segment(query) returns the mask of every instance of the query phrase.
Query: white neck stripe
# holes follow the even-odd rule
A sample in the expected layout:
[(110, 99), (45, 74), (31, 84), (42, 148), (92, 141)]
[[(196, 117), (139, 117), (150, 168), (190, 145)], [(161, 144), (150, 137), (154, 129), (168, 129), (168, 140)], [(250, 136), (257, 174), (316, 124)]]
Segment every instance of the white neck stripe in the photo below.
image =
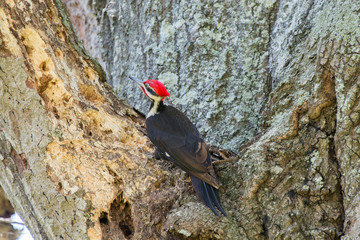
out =
[(146, 117), (147, 118), (152, 116), (158, 113), (158, 110), (159, 104), (161, 100), (159, 101), (157, 101), (155, 100), (152, 107), (148, 113)]

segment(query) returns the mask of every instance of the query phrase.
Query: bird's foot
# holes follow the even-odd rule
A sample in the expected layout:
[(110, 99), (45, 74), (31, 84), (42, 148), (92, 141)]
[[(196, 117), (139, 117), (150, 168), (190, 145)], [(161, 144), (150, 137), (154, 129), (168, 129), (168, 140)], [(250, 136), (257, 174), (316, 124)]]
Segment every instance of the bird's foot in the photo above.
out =
[(212, 163), (216, 165), (224, 163), (229, 162), (235, 161), (239, 159), (239, 156), (238, 156), (234, 153), (228, 150), (223, 149), (212, 146), (209, 149), (210, 154), (211, 152)]
[(234, 157), (230, 157), (225, 159), (214, 161), (213, 162), (214, 165), (217, 165), (229, 162), (236, 161), (240, 158), (237, 156), (232, 156)]

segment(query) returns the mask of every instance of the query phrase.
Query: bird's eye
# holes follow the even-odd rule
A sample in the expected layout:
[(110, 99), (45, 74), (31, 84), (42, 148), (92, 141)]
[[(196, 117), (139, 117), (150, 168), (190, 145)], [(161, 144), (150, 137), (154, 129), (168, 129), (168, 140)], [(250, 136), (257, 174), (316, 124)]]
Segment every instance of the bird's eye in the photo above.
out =
[(149, 92), (151, 89), (152, 89), (146, 82), (145, 87)]
[(150, 93), (152, 95), (157, 96), (157, 95), (153, 89), (153, 88), (148, 85), (150, 84), (145, 83), (144, 85), (148, 93)]

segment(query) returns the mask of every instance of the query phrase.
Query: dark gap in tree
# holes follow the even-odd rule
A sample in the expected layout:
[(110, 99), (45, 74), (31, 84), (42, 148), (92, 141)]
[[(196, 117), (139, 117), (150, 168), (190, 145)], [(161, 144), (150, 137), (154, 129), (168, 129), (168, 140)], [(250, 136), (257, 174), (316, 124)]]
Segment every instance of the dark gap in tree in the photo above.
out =
[(108, 225), (109, 222), (108, 217), (108, 213), (106, 212), (102, 212), (99, 219), (99, 222), (102, 224)]
[(119, 227), (126, 238), (131, 238), (132, 235), (134, 231), (133, 220), (132, 218), (131, 207), (130, 203), (126, 201), (127, 200), (123, 198), (123, 194), (120, 194), (114, 201), (111, 205), (110, 215), (111, 219), (115, 224), (116, 222), (118, 227)]
[(129, 239), (133, 236), (134, 230), (133, 219), (131, 209), (131, 204), (124, 198), (122, 193), (115, 198), (111, 205), (109, 213), (106, 212), (102, 212), (99, 221), (100, 221), (103, 235), (103, 239), (125, 239), (123, 238)]

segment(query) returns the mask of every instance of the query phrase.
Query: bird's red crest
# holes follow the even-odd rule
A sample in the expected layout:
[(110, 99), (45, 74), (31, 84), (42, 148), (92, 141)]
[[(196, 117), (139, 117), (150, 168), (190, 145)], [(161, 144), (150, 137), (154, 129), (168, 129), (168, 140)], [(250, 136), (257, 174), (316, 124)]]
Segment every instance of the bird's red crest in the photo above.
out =
[(164, 84), (157, 80), (153, 79), (150, 79), (143, 82), (149, 84), (150, 87), (155, 91), (157, 95), (164, 97), (170, 97), (170, 95), (164, 85)]

